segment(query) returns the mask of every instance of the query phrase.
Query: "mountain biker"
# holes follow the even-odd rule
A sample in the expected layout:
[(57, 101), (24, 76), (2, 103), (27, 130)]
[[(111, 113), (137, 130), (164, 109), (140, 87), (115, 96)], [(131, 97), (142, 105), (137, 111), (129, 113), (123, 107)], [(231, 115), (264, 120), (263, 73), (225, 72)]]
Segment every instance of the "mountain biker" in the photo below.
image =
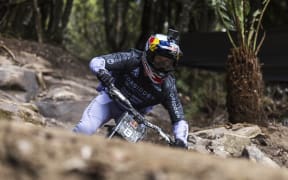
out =
[(144, 52), (135, 49), (131, 49), (126, 52), (120, 52), (94, 57), (90, 62), (89, 66), (91, 70), (98, 78), (101, 82), (97, 89), (100, 92), (98, 96), (92, 100), (83, 113), (82, 118), (78, 124), (74, 127), (73, 132), (82, 133), (89, 135), (93, 134), (99, 128), (111, 119), (119, 117), (123, 112), (117, 105), (107, 94), (104, 90), (105, 85), (107, 87), (112, 83), (129, 99), (134, 107), (144, 115), (151, 110), (154, 105), (161, 104), (168, 110), (172, 124), (173, 132), (175, 139), (175, 146), (187, 148), (188, 124), (184, 117), (183, 109), (177, 93), (175, 82), (175, 78), (172, 74), (176, 67), (182, 53), (178, 44), (179, 38), (168, 33), (168, 35), (159, 34), (151, 35), (147, 41)]

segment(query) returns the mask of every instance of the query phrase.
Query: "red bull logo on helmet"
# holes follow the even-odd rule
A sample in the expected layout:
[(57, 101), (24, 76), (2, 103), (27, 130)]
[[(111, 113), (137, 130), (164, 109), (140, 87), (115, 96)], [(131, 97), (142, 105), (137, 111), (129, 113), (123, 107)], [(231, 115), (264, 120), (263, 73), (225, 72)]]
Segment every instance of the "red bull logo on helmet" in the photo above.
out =
[(157, 48), (157, 46), (160, 42), (161, 41), (157, 38), (153, 36), (151, 38), (150, 36), (149, 42), (150, 46), (149, 47), (150, 51), (154, 52)]

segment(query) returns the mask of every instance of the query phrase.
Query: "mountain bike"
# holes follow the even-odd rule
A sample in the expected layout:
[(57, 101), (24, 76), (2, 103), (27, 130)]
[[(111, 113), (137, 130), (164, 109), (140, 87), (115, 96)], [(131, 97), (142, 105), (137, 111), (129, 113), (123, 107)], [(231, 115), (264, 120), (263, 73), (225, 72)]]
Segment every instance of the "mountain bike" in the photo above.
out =
[(124, 113), (116, 120), (116, 124), (112, 129), (110, 133), (108, 133), (107, 138), (110, 139), (117, 135), (130, 142), (136, 143), (137, 142), (141, 140), (145, 137), (147, 130), (147, 128), (150, 128), (156, 131), (163, 138), (166, 143), (172, 146), (174, 145), (174, 139), (170, 137), (170, 135), (166, 133), (158, 126), (150, 122), (140, 113), (133, 107), (131, 103), (121, 92), (118, 88), (116, 88), (114, 84), (111, 84), (110, 86), (106, 88), (106, 91), (111, 98), (123, 109), (124, 109)]

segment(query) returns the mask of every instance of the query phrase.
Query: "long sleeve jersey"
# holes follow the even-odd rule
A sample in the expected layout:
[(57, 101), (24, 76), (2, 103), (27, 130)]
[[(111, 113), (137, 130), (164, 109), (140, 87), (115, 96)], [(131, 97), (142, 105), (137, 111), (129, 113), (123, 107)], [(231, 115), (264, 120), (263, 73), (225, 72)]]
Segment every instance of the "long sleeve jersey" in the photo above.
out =
[(155, 84), (145, 75), (143, 67), (141, 60), (143, 52), (135, 49), (132, 49), (126, 52), (121, 52), (104, 55), (93, 58), (90, 63), (90, 68), (95, 75), (100, 69), (105, 69), (109, 71), (115, 80), (114, 82), (116, 87), (129, 99), (132, 104), (136, 109), (141, 110), (158, 104), (162, 104), (166, 108), (169, 113), (171, 120), (173, 124), (182, 120), (184, 120), (184, 115), (182, 106), (178, 96), (174, 76), (169, 74), (162, 84)]

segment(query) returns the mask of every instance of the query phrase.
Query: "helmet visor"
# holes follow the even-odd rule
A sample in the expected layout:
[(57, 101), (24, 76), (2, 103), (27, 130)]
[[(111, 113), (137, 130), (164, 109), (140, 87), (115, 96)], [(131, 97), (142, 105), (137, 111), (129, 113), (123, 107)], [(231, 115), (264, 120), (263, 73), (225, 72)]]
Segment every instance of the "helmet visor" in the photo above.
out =
[(171, 59), (167, 57), (163, 56), (156, 55), (154, 58), (153, 62), (152, 63), (154, 69), (161, 72), (169, 72), (174, 70), (174, 61)]

